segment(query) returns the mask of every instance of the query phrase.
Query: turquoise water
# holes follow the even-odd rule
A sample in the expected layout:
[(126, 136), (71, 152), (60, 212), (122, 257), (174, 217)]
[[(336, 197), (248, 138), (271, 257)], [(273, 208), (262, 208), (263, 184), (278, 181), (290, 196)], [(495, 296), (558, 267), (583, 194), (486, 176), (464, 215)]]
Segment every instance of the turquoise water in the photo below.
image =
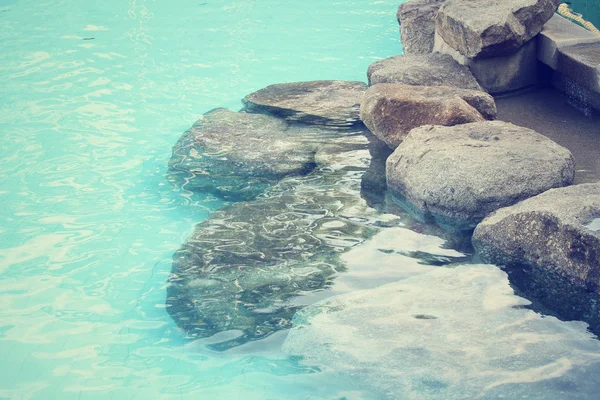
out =
[(398, 1), (338, 1), (306, 0), (301, 3), (271, 0), (83, 1), (0, 0), (0, 339), (0, 399), (281, 399), (356, 398), (346, 382), (334, 382), (326, 375), (280, 355), (281, 335), (226, 354), (207, 351), (201, 342), (188, 342), (163, 308), (172, 255), (200, 221), (225, 204), (215, 198), (183, 192), (167, 184), (164, 176), (172, 145), (201, 114), (219, 105), (237, 109), (241, 97), (271, 83), (315, 79), (365, 80), (366, 67), (374, 60), (401, 52), (394, 16)]

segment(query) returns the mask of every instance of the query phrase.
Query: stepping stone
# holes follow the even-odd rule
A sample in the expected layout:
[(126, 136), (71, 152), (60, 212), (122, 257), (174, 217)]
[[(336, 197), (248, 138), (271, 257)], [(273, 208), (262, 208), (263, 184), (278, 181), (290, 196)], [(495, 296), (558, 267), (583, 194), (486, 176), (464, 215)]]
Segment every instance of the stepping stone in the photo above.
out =
[(204, 338), (230, 331), (238, 331), (238, 335), (213, 344), (212, 348), (222, 350), (266, 337), (273, 333), (290, 327), (293, 314), (301, 307), (291, 299), (305, 294), (322, 291), (330, 286), (333, 279), (346, 268), (339, 256), (372, 236), (384, 227), (398, 225), (397, 217), (380, 213), (367, 205), (361, 194), (361, 181), (370, 159), (366, 138), (362, 136), (362, 146), (353, 145), (348, 151), (336, 153), (334, 162), (330, 161), (331, 154), (317, 155), (318, 160), (324, 158), (335, 168), (320, 168), (307, 177), (287, 177), (266, 191), (264, 195), (251, 202), (240, 202), (216, 212), (197, 226), (195, 232), (173, 256), (172, 274), (167, 292), (167, 310), (179, 327), (192, 337)]
[(554, 274), (565, 277), (572, 283), (593, 292), (600, 293), (600, 183), (592, 183), (551, 190), (510, 207), (500, 209), (483, 220), (475, 229), (473, 243), (477, 252), (485, 261), (501, 265), (525, 264), (536, 268), (538, 274), (546, 274), (546, 282), (552, 282)]
[(401, 42), (405, 54), (427, 54), (432, 52), (434, 43), (435, 25), (435, 21), (439, 7), (446, 0), (413, 0), (401, 4), (397, 11), (397, 19), (400, 26)]
[(228, 199), (249, 200), (262, 193), (268, 187), (286, 176), (307, 174), (315, 167), (315, 154), (324, 146), (335, 145), (336, 139), (361, 132), (360, 128), (350, 131), (318, 126), (291, 124), (282, 119), (267, 115), (236, 112), (220, 108), (207, 113), (187, 131), (183, 135), (173, 148), (173, 154), (169, 163), (169, 179), (184, 186), (187, 190), (210, 192)]
[(437, 87), (390, 84), (378, 84), (369, 88), (364, 96), (361, 108), (361, 119), (374, 135), (381, 139), (392, 148), (396, 148), (413, 128), (425, 125), (442, 125), (447, 126), (494, 119), (496, 115), (496, 109), (494, 99), (486, 93), (480, 91), (441, 86)]
[(506, 207), (555, 187), (570, 185), (573, 181), (575, 168), (572, 153), (535, 131), (499, 121), (487, 121), (449, 127), (437, 126), (424, 126), (413, 130), (387, 160), (386, 173), (388, 186), (394, 194), (403, 198), (433, 218), (445, 223), (449, 220), (458, 220), (467, 228), (472, 228), (487, 215), (499, 208)]
[[(406, 399), (556, 399), (565, 398), (593, 400), (597, 398), (600, 367), (600, 343), (586, 331), (585, 323), (577, 322), (564, 322), (552, 317), (541, 315), (525, 307), (531, 302), (515, 295), (505, 272), (491, 265), (464, 265), (451, 268), (441, 268), (372, 289), (357, 291), (327, 299), (301, 310), (293, 319), (293, 326), (284, 343), (283, 352), (301, 358), (306, 365), (333, 371), (347, 382), (351, 382), (373, 398), (389, 400)], [(397, 258), (396, 265), (403, 266), (403, 258)]]
[(381, 83), (394, 83), (419, 86), (448, 86), (476, 90), (481, 90), (480, 86), (468, 67), (461, 65), (450, 56), (445, 54), (435, 54), (404, 55), (387, 58), (376, 62), (370, 65), (367, 73), (370, 86)]
[(516, 51), (540, 32), (544, 24), (551, 18), (562, 0), (447, 0), (440, 8), (437, 15), (436, 31), (447, 44), (469, 59), (495, 57), (510, 55)]
[(319, 125), (348, 127), (360, 123), (358, 116), (361, 99), (367, 86), (362, 82), (348, 81), (310, 81), (306, 82), (285, 83), (272, 85), (251, 94), (244, 98), (245, 107), (247, 111), (257, 113), (267, 113), (290, 120), (308, 124)]

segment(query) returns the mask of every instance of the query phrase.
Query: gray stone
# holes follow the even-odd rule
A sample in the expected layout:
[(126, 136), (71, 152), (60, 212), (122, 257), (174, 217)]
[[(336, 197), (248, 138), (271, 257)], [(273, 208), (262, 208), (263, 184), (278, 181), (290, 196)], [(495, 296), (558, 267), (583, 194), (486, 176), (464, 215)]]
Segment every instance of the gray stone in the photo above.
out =
[(600, 35), (593, 33), (578, 25), (564, 18), (556, 13), (544, 26), (537, 38), (538, 44), (538, 59), (555, 70), (558, 65), (558, 50), (570, 46), (580, 44), (600, 42)]
[(304, 82), (287, 83), (271, 85), (247, 96), (243, 100), (247, 111), (262, 113), (268, 113), (291, 120), (314, 125), (319, 124), (330, 126), (352, 126), (359, 122), (358, 116), (360, 101), (367, 87), (363, 82), (347, 81), (310, 81)]
[(442, 125), (447, 126), (494, 119), (496, 115), (496, 110), (494, 99), (484, 92), (443, 86), (438, 87), (389, 84), (380, 84), (370, 87), (366, 92), (361, 105), (361, 119), (374, 135), (382, 140), (392, 148), (396, 148), (412, 129), (424, 125)]
[(401, 41), (403, 48), (405, 54), (426, 54), (432, 52), (434, 42), (435, 24), (435, 19), (439, 8), (445, 0), (413, 0), (401, 4), (398, 8), (397, 15), (397, 19), (400, 26)]
[(473, 74), (484, 90), (492, 94), (497, 95), (513, 92), (529, 87), (538, 83), (537, 40), (531, 40), (518, 49), (516, 52), (509, 55), (497, 57), (476, 59), (471, 59), (464, 56), (447, 44), (440, 35), (436, 34), (435, 39), (434, 51), (452, 56), (458, 62), (463, 65), (468, 66)]
[[(332, 371), (355, 385), (348, 384), (347, 391), (362, 390), (372, 398), (384, 400), (413, 399), (433, 400), (448, 399), (576, 399), (595, 400), (598, 396), (600, 361), (597, 355), (600, 350), (600, 343), (586, 331), (585, 323), (578, 322), (564, 322), (552, 317), (541, 315), (527, 308), (529, 301), (515, 295), (505, 272), (491, 265), (464, 265), (451, 268), (442, 268), (372, 289), (359, 291), (333, 297), (303, 309), (294, 317), (293, 326), (283, 346), (284, 353), (300, 357), (305, 365)], [(397, 258), (396, 265), (404, 266), (403, 259)]]
[(300, 175), (310, 172), (315, 165), (315, 154), (324, 146), (335, 144), (337, 138), (353, 135), (355, 131), (328, 128), (323, 126), (314, 126), (291, 124), (282, 119), (267, 115), (234, 112), (226, 109), (216, 109), (207, 113), (187, 131), (182, 136), (173, 148), (173, 154), (169, 163), (169, 179), (184, 186), (187, 190), (211, 192), (227, 198), (242, 199), (250, 199), (263, 192), (268, 186), (289, 175)]
[(513, 53), (534, 37), (541, 31), (543, 26), (552, 16), (562, 0), (447, 0), (439, 9), (436, 22), (436, 32), (453, 48), (457, 50), (466, 57), (472, 59), (505, 56)]
[(216, 212), (197, 226), (196, 230), (173, 257), (172, 273), (167, 291), (167, 310), (179, 327), (192, 337), (203, 338), (226, 332), (238, 332), (235, 336), (212, 346), (221, 350), (265, 337), (279, 330), (290, 328), (292, 315), (300, 308), (292, 299), (304, 294), (321, 291), (331, 286), (334, 277), (346, 269), (340, 256), (376, 233), (384, 227), (397, 225), (397, 217), (379, 213), (367, 205), (360, 195), (362, 176), (367, 168), (370, 158), (366, 139), (363, 135), (361, 144), (356, 143), (342, 152), (321, 154), (317, 158), (324, 160), (328, 167), (319, 169), (307, 176), (286, 178), (267, 190), (262, 196), (251, 202), (240, 202)]
[(574, 161), (570, 152), (544, 136), (531, 130), (500, 121), (487, 121), (449, 127), (435, 126), (425, 126), (412, 130), (387, 161), (386, 173), (388, 186), (394, 193), (405, 198), (420, 209), (435, 215), (472, 222), (471, 227), (496, 209), (508, 206), (552, 188), (572, 184), (574, 177)]
[(370, 86), (381, 83), (395, 83), (408, 85), (425, 86), (449, 86), (467, 89), (477, 90), (481, 90), (481, 88), (473, 76), (468, 67), (461, 65), (448, 55), (442, 54), (429, 54), (425, 55), (404, 55), (392, 57), (378, 61), (370, 65), (367, 73)]
[(592, 183), (551, 190), (510, 207), (500, 209), (482, 221), (474, 231), (473, 243), (478, 253), (485, 260), (499, 264), (529, 264), (550, 274), (555, 273), (586, 289), (600, 293), (600, 231), (597, 226), (600, 221), (600, 183)]

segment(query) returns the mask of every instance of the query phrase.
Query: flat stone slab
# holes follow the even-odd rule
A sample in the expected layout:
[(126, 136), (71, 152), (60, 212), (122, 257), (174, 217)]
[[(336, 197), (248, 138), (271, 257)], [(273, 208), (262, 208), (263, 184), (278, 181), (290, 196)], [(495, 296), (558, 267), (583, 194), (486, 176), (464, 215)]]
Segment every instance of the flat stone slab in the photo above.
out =
[(425, 125), (442, 125), (447, 126), (494, 119), (496, 115), (496, 110), (494, 99), (485, 92), (442, 86), (438, 87), (391, 84), (378, 84), (371, 87), (366, 91), (361, 107), (361, 119), (374, 135), (382, 140), (392, 148), (396, 148), (411, 130), (417, 127)]
[(367, 86), (362, 82), (327, 80), (329, 81), (315, 81), (275, 84), (248, 95), (243, 100), (246, 110), (252, 112), (267, 113), (290, 120), (310, 124), (320, 124), (330, 126), (351, 126), (359, 123), (358, 113), (362, 97)]
[(373, 398), (385, 400), (410, 399), (556, 399), (567, 398), (592, 400), (597, 398), (597, 389), (600, 384), (600, 361), (597, 355), (600, 350), (600, 343), (587, 332), (585, 324), (580, 322), (563, 322), (553, 317), (540, 315), (527, 308), (529, 301), (515, 295), (504, 272), (491, 265), (469, 265), (450, 268), (441, 268), (376, 288), (337, 296), (305, 308), (294, 317), (293, 326), (283, 346), (284, 353), (302, 358), (303, 364), (327, 371), (334, 371), (338, 377), (347, 379), (348, 392), (363, 391)]
[(435, 54), (421, 54), (396, 56), (378, 61), (370, 65), (367, 72), (369, 83), (371, 85), (382, 83), (393, 83), (420, 86), (448, 86), (476, 90), (482, 90), (477, 81), (468, 68), (456, 62), (450, 55), (433, 53)]
[(405, 54), (427, 54), (432, 52), (434, 43), (435, 25), (435, 21), (439, 7), (446, 0), (412, 0), (401, 4), (398, 8), (397, 13), (397, 19), (400, 26), (401, 40), (402, 46)]
[(405, 198), (418, 208), (429, 213), (449, 218), (473, 222), (470, 227), (498, 208), (506, 207), (555, 187), (567, 186), (573, 182), (575, 169), (573, 157), (569, 151), (535, 131), (499, 121), (486, 121), (448, 127), (438, 126), (425, 126), (412, 130), (387, 161), (386, 172), (388, 187), (395, 194)]
[(600, 232), (598, 228), (600, 219), (600, 183), (589, 183), (551, 190), (510, 207), (500, 209), (482, 221), (474, 231), (473, 243), (478, 253), (484, 260), (502, 265), (519, 264), (531, 265), (550, 276), (557, 274), (590, 291), (600, 293)]
[(330, 286), (334, 277), (346, 268), (340, 256), (387, 226), (397, 226), (397, 217), (380, 213), (368, 206), (361, 196), (361, 179), (369, 165), (370, 157), (366, 137), (361, 144), (354, 144), (342, 151), (317, 155), (327, 166), (316, 170), (308, 176), (288, 177), (267, 190), (262, 196), (251, 202), (241, 202), (216, 212), (197, 226), (195, 232), (173, 256), (172, 274), (167, 292), (167, 310), (178, 326), (193, 338), (207, 338), (218, 334), (225, 335), (223, 340), (211, 347), (222, 350), (265, 337), (273, 333), (290, 327), (292, 316), (301, 307), (292, 300), (301, 295), (326, 289)]
[(600, 35), (593, 33), (578, 25), (564, 18), (555, 13), (552, 18), (545, 24), (537, 39), (538, 43), (538, 59), (547, 65), (555, 69), (558, 67), (558, 50), (570, 46), (581, 44), (600, 42)]
[(556, 70), (566, 77), (582, 86), (595, 92), (600, 92), (600, 42), (595, 43), (590, 43), (582, 44), (560, 48), (558, 51), (558, 57)]
[(443, 38), (445, 42), (465, 56), (471, 59), (503, 56), (512, 54), (541, 31), (543, 26), (553, 15), (562, 0), (447, 0), (440, 8), (437, 15), (436, 32)]
[(267, 187), (286, 176), (307, 174), (315, 167), (315, 154), (323, 147), (335, 143), (335, 139), (349, 135), (353, 135), (365, 130), (360, 128), (350, 131), (320, 126), (291, 124), (282, 119), (267, 115), (236, 112), (221, 108), (208, 112), (186, 132), (182, 136), (173, 148), (173, 154), (169, 163), (169, 179), (183, 185), (187, 190), (211, 192), (226, 198), (248, 200), (263, 192)]

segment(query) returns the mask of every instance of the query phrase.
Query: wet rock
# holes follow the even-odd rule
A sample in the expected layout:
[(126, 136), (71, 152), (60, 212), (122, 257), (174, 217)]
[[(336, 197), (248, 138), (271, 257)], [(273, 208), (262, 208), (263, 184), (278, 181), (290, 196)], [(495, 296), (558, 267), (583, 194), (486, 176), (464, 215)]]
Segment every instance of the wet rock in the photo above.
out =
[(390, 84), (378, 84), (369, 88), (365, 94), (361, 107), (361, 119), (370, 131), (392, 148), (396, 148), (413, 128), (430, 124), (447, 126), (494, 119), (496, 115), (496, 109), (494, 99), (489, 95), (480, 91), (461, 89), (450, 87), (437, 87)]
[(544, 193), (510, 207), (499, 210), (482, 221), (475, 230), (473, 243), (479, 255), (484, 259), (498, 264), (507, 265), (524, 263), (532, 266), (541, 274), (551, 277), (555, 274), (566, 278), (578, 286), (600, 294), (600, 182), (550, 190)]
[(333, 278), (346, 268), (339, 256), (367, 239), (384, 227), (396, 224), (394, 216), (379, 214), (360, 197), (361, 178), (370, 163), (366, 140), (363, 136), (362, 146), (352, 145), (343, 152), (317, 154), (317, 159), (325, 161), (327, 165), (304, 177), (288, 177), (269, 189), (255, 201), (238, 203), (217, 212), (197, 226), (195, 231), (173, 258), (172, 274), (167, 293), (167, 310), (179, 327), (192, 337), (209, 337), (222, 332), (238, 332), (235, 338), (212, 346), (216, 349), (223, 350), (253, 340), (263, 338), (279, 330), (289, 328), (292, 317), (299, 307), (292, 299), (302, 294), (326, 289), (332, 284)]
[(225, 197), (240, 200), (253, 198), (264, 191), (267, 187), (286, 176), (307, 174), (315, 167), (315, 154), (323, 147), (342, 137), (356, 134), (353, 130), (330, 129), (326, 127), (291, 124), (282, 119), (267, 115), (236, 112), (220, 108), (207, 113), (187, 131), (182, 136), (173, 148), (173, 154), (169, 163), (169, 178), (173, 181), (181, 183), (187, 190), (212, 192)]
[(524, 307), (530, 303), (525, 299), (515, 296), (505, 273), (496, 267), (488, 265), (470, 265), (451, 268), (437, 268), (425, 273), (373, 289), (354, 292), (331, 298), (303, 309), (293, 318), (293, 326), (282, 349), (288, 354), (301, 357), (306, 365), (333, 371), (377, 399), (481, 399), (503, 398), (556, 399), (560, 398), (595, 399), (599, 383), (600, 361), (597, 356), (600, 345), (585, 329), (585, 324), (561, 322), (555, 318), (540, 315)]
[(426, 54), (432, 52), (434, 43), (435, 23), (436, 16), (439, 8), (445, 0), (413, 0), (401, 4), (398, 9), (397, 14), (397, 19), (400, 26), (401, 38), (404, 54)]
[(319, 124), (329, 126), (351, 126), (359, 123), (358, 113), (361, 99), (367, 86), (362, 82), (348, 81), (333, 81), (315, 81), (278, 84), (272, 85), (251, 94), (244, 98), (245, 107), (248, 112), (267, 113), (290, 120), (314, 125)]
[(386, 173), (388, 186), (393, 193), (405, 198), (418, 208), (432, 214), (465, 221), (467, 226), (474, 227), (476, 223), (496, 209), (508, 206), (552, 188), (570, 185), (574, 178), (574, 160), (570, 152), (544, 136), (531, 130), (500, 121), (487, 121), (449, 127), (437, 126), (425, 126), (412, 130), (387, 161)]
[(370, 65), (367, 73), (370, 86), (381, 83), (392, 83), (421, 86), (449, 86), (467, 89), (478, 90), (482, 89), (470, 71), (468, 67), (462, 65), (457, 62), (449, 55), (435, 53), (433, 54), (419, 54), (395, 56), (378, 61)]
[(512, 54), (541, 31), (543, 26), (553, 15), (562, 0), (447, 0), (439, 9), (436, 22), (436, 32), (443, 38), (446, 43), (466, 57), (471, 59), (504, 56)]

